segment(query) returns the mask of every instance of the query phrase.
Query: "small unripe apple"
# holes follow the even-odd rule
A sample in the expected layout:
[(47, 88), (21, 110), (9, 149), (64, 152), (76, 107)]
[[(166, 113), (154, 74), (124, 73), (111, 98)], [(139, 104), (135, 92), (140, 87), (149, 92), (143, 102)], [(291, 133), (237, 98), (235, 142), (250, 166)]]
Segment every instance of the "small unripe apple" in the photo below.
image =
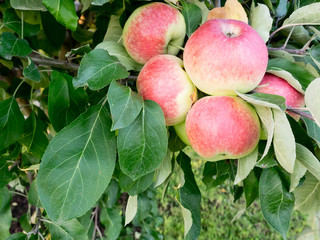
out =
[(149, 60), (144, 66), (138, 76), (137, 83), (137, 89), (140, 95), (145, 99), (153, 100), (159, 104), (164, 113), (166, 125), (175, 125), (181, 123), (185, 118), (187, 113), (191, 107), (191, 106), (197, 99), (197, 91), (195, 87), (184, 70), (183, 69), (183, 63), (181, 59), (175, 56), (169, 55), (157, 55)]
[(189, 146), (190, 146), (190, 143), (187, 137), (185, 126), (185, 121), (182, 122), (178, 124), (173, 126), (174, 128), (176, 133), (183, 143)]
[(183, 15), (176, 9), (166, 4), (158, 2), (151, 3), (138, 8), (133, 12), (126, 22), (123, 31), (123, 42), (126, 49), (130, 56), (139, 63), (144, 64), (151, 58), (160, 54), (169, 54), (176, 55), (179, 51), (179, 47), (183, 44), (186, 33), (186, 24)]
[[(300, 108), (305, 106), (304, 95), (291, 86), (285, 79), (269, 73), (266, 73), (259, 85), (254, 91), (258, 92), (283, 96), (286, 100), (286, 105), (295, 108)], [(298, 120), (300, 115), (289, 112), (290, 115), (297, 120)]]
[(241, 21), (226, 19), (214, 19), (208, 21), (198, 28), (188, 40), (185, 47), (183, 58), (186, 71), (190, 78), (198, 89), (210, 95), (236, 95), (235, 90), (244, 93), (251, 91), (260, 83), (265, 73), (268, 60), (268, 53), (266, 45), (260, 35), (249, 25)]
[(197, 101), (193, 106), (187, 115), (186, 122), (186, 133), (189, 141), (192, 147), (198, 155), (210, 161), (215, 161), (223, 159), (235, 159), (243, 157), (251, 153), (258, 144), (260, 136), (260, 121), (253, 107), (239, 97), (225, 96), (208, 96)]

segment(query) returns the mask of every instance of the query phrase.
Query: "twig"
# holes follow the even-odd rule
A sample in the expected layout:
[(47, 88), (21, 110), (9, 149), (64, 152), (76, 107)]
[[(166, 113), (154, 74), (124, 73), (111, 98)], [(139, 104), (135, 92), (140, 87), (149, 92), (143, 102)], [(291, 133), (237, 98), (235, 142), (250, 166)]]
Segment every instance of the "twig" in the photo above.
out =
[(279, 28), (272, 33), (270, 35), (269, 39), (270, 39), (278, 32), (285, 28), (297, 26), (308, 25), (320, 25), (316, 23), (298, 23), (296, 24), (291, 24), (285, 25)]
[(30, 57), (35, 64), (42, 66), (47, 66), (54, 67), (67, 70), (73, 71), (77, 71), (79, 67), (79, 64), (74, 63), (62, 60), (55, 59), (43, 57), (39, 55), (31, 55)]
[(27, 195), (26, 195), (22, 193), (20, 193), (16, 191), (8, 191), (11, 193), (19, 195), (24, 197), (27, 198)]
[(287, 111), (294, 113), (295, 113), (301, 116), (309, 119), (313, 121), (314, 121), (314, 119), (311, 114), (301, 110), (298, 108), (294, 108), (287, 106)]
[(306, 50), (300, 49), (287, 49), (280, 47), (282, 48), (278, 48), (268, 47), (268, 50), (271, 51), (278, 51), (280, 50), (285, 51), (289, 53), (300, 55), (310, 55), (304, 51)]
[(95, 223), (92, 237), (92, 240), (95, 240), (96, 238), (96, 232), (98, 232), (100, 238), (101, 238), (102, 240), (103, 236), (99, 228), (98, 223), (98, 217), (99, 209), (99, 205), (97, 205), (93, 213), (94, 223)]

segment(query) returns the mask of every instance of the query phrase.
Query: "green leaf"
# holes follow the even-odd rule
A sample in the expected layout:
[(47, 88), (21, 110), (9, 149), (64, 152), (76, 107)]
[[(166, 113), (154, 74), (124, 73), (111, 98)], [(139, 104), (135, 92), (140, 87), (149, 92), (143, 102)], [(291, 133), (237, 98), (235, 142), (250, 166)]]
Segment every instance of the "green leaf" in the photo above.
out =
[(32, 81), (40, 82), (41, 78), (40, 74), (37, 68), (34, 63), (31, 59), (32, 58), (28, 58), (28, 65), (23, 71), (23, 75), (29, 79), (34, 80)]
[(11, 195), (7, 187), (3, 187), (5, 188), (0, 188), (0, 239), (5, 239), (10, 236), (10, 234), (9, 230), (11, 225), (12, 217), (11, 211), (10, 209)]
[(105, 193), (108, 197), (106, 204), (107, 208), (112, 208), (117, 202), (119, 195), (119, 185), (117, 181), (113, 179), (112, 179), (110, 183), (105, 192)]
[(133, 196), (129, 196), (128, 199), (126, 207), (125, 216), (125, 226), (131, 222), (135, 216), (137, 212), (138, 204), (137, 199), (137, 195)]
[(53, 71), (51, 75), (51, 82), (49, 88), (48, 111), (49, 118), (54, 128), (57, 132), (77, 118), (81, 113), (85, 111), (87, 105), (87, 101), (88, 97), (86, 93), (83, 89), (74, 89), (72, 83), (72, 78), (70, 75), (58, 72), (59, 71)]
[(37, 117), (34, 111), (33, 111), (25, 122), (24, 127), (24, 134), (22, 135), (22, 139), (19, 141), (22, 143), (26, 146), (27, 150), (27, 152), (31, 153), (38, 158), (41, 159), (46, 149), (49, 142), (47, 137), (45, 133), (47, 129), (46, 125)]
[(74, 2), (73, 0), (42, 0), (43, 3), (49, 11), (55, 18), (58, 22), (70, 29), (71, 31), (75, 31), (77, 28), (77, 24), (78, 18), (76, 14)]
[(193, 32), (198, 28), (201, 22), (202, 18), (202, 12), (200, 8), (197, 5), (188, 3), (186, 2), (181, 2), (183, 9), (182, 8), (182, 13), (184, 17), (186, 24), (186, 32), (188, 36), (189, 38)]
[(296, 188), (294, 192), (295, 198), (295, 208), (303, 213), (308, 214), (313, 214), (317, 211), (319, 207), (320, 191), (320, 181), (311, 174), (307, 172), (306, 175), (306, 179), (300, 187)]
[(130, 195), (132, 196), (137, 195), (143, 192), (152, 184), (153, 180), (154, 172), (152, 172), (148, 174), (141, 177), (134, 181), (128, 176), (121, 172), (119, 176), (119, 184), (122, 190), (126, 192)]
[(314, 3), (309, 5), (301, 7), (296, 10), (283, 22), (283, 26), (290, 24), (299, 24), (304, 23), (310, 25), (310, 23), (319, 25), (320, 23), (320, 14), (319, 16), (320, 8), (320, 3)]
[(94, 0), (92, 3), (92, 5), (101, 6), (106, 3), (107, 3), (111, 0)]
[(254, 167), (257, 161), (258, 157), (258, 148), (256, 147), (253, 152), (252, 152), (248, 155), (239, 159), (238, 161), (238, 165), (237, 172), (234, 182), (235, 185), (239, 183), (246, 178)]
[(314, 80), (314, 76), (307, 70), (301, 66), (286, 59), (282, 58), (273, 58), (275, 59), (270, 59), (268, 62), (267, 72), (275, 75), (284, 79), (293, 87), (298, 91), (302, 93), (306, 90), (307, 86)]
[(124, 67), (117, 58), (109, 55), (108, 52), (102, 49), (95, 49), (89, 53), (84, 56), (80, 64), (77, 77), (73, 79), (73, 84), (75, 88), (87, 86), (92, 90), (99, 90), (108, 85), (114, 80), (123, 79), (129, 76), (129, 74)]
[(267, 107), (263, 107), (258, 105), (254, 105), (256, 111), (260, 119), (262, 126), (263, 131), (266, 135), (267, 133), (267, 141), (265, 149), (259, 161), (261, 161), (267, 154), (270, 148), (272, 142), (274, 131), (274, 121), (272, 112), (271, 108)]
[(11, 60), (12, 56), (15, 56), (24, 57), (30, 54), (32, 51), (27, 41), (23, 39), (19, 39), (13, 34), (9, 32), (5, 32), (1, 34), (0, 45), (0, 56), (8, 60)]
[(160, 165), (157, 169), (155, 173), (155, 179), (154, 188), (158, 187), (159, 186), (166, 181), (166, 180), (170, 175), (172, 172), (172, 165), (171, 158), (172, 160), (172, 155), (169, 150), (168, 150), (164, 159)]
[(37, 179), (35, 179), (30, 186), (30, 188), (28, 192), (28, 202), (34, 206), (38, 207), (42, 207), (43, 209), (43, 207), (40, 201), (37, 189)]
[(307, 118), (303, 117), (302, 118), (307, 128), (307, 132), (310, 137), (319, 142), (320, 142), (320, 126), (319, 126), (313, 121)]
[(143, 100), (141, 96), (136, 93), (137, 92), (132, 91), (130, 87), (121, 85), (114, 80), (110, 85), (108, 93), (108, 101), (110, 108), (111, 113), (113, 122), (111, 130), (114, 130), (126, 127), (132, 123), (137, 117), (141, 111), (143, 104)]
[(94, 0), (80, 0), (80, 1), (82, 4), (83, 5), (82, 12), (86, 11), (90, 6), (92, 1)]
[(7, 160), (3, 159), (0, 158), (0, 188), (2, 188), (6, 186), (10, 181), (11, 179), (12, 181), (12, 173), (9, 171), (8, 166)]
[(312, 59), (319, 69), (320, 69), (320, 45), (314, 45), (311, 47), (310, 54), (310, 55)]
[(206, 185), (207, 189), (218, 186), (228, 179), (229, 179), (231, 175), (230, 171), (230, 165), (233, 163), (229, 163), (224, 160), (223, 161), (213, 162), (206, 162), (204, 167), (202, 180), (205, 185)]
[(51, 239), (75, 240), (88, 240), (88, 238), (86, 230), (82, 224), (76, 219), (71, 219), (71, 220), (58, 224), (52, 222), (48, 223), (51, 236)]
[[(194, 177), (191, 166), (191, 159), (184, 153), (181, 151), (177, 157), (177, 162), (180, 166), (184, 174), (185, 183), (179, 190), (179, 201), (182, 207), (188, 210), (190, 215), (184, 218), (185, 222), (185, 239), (189, 240), (190, 239), (197, 239), (200, 234), (201, 226), (201, 218), (200, 214), (201, 210), (200, 204), (201, 200), (201, 194)], [(186, 221), (191, 221), (191, 225), (186, 225)], [(186, 226), (190, 226), (187, 229)]]
[(278, 0), (280, 1), (276, 1), (278, 2), (276, 10), (276, 17), (284, 17), (287, 13), (289, 4), (288, 4), (286, 0)]
[(133, 60), (127, 52), (123, 45), (114, 41), (104, 41), (96, 46), (95, 49), (103, 49), (107, 51), (110, 55), (115, 57), (119, 60), (122, 65), (126, 67), (127, 71), (131, 70), (140, 71), (142, 67), (142, 65)]
[(42, 159), (38, 175), (37, 186), (40, 199), (50, 218), (55, 221), (62, 221), (81, 216), (90, 209), (103, 193), (110, 182), (115, 165), (116, 157), (116, 143), (115, 136), (110, 132), (111, 122), (111, 118), (105, 107), (101, 106), (93, 106), (57, 134), (51, 141)]
[[(23, 36), (22, 35), (26, 37), (31, 37), (37, 35), (40, 30), (40, 25), (32, 25), (28, 23), (24, 22), (23, 25), (21, 20), (16, 13), (13, 8), (10, 8), (6, 10), (3, 17), (3, 26), (4, 26), (12, 30), (17, 33), (18, 33), (19, 36)], [(23, 27), (23, 32), (22, 29), (22, 25)]]
[(10, 0), (10, 4), (12, 8), (20, 10), (26, 10), (41, 11), (45, 11), (47, 10), (43, 4), (42, 5), (42, 0)]
[(110, 240), (114, 240), (118, 239), (119, 236), (122, 228), (122, 218), (120, 213), (118, 209), (116, 208), (110, 209), (106, 208), (102, 208), (100, 216), (100, 220), (103, 225), (105, 226), (105, 230), (104, 233)]
[(84, 44), (86, 45), (83, 45), (77, 48), (73, 49), (72, 49), (64, 55), (67, 57), (70, 57), (72, 55), (84, 55), (85, 53), (89, 53), (91, 50), (91, 48), (89, 44)]
[(107, 31), (104, 37), (103, 41), (112, 41), (117, 42), (121, 39), (123, 30), (120, 24), (120, 16), (112, 15), (111, 15), (108, 26)]
[(285, 113), (279, 110), (273, 109), (274, 119), (275, 124), (274, 129), (274, 133), (273, 144), (276, 157), (279, 163), (287, 172), (292, 173), (294, 168), (294, 165), (296, 157), (296, 150), (295, 139), (291, 128)]
[(194, 0), (188, 0), (188, 2), (197, 6), (201, 9), (202, 17), (202, 19), (201, 24), (205, 23), (207, 21), (207, 17), (209, 13), (209, 10), (204, 1)]
[(297, 143), (296, 145), (297, 157), (297, 161), (298, 161), (311, 173), (320, 181), (320, 161), (314, 156), (312, 152), (302, 145), (301, 145)]
[(146, 100), (142, 110), (136, 120), (126, 127), (121, 129), (119, 129), (117, 142), (118, 146), (119, 161), (121, 170), (133, 180), (135, 180), (142, 176), (154, 171), (161, 163), (166, 155), (167, 147), (167, 132), (166, 130), (163, 112), (158, 104), (150, 100)]
[[(41, 18), (43, 30), (47, 39), (54, 49), (59, 50), (60, 50), (61, 47), (65, 39), (66, 33), (66, 27), (57, 22), (57, 20), (48, 12), (41, 12)], [(54, 29), (54, 31), (51, 30)]]
[(303, 145), (312, 151), (314, 150), (313, 141), (311, 137), (309, 137), (304, 127), (302, 127), (302, 125), (289, 115), (286, 115), (288, 119), (293, 133), (295, 138), (296, 143), (299, 143)]
[(5, 239), (8, 240), (24, 240), (28, 239), (26, 234), (25, 234), (21, 232), (17, 233), (15, 233), (11, 235), (7, 238)]
[(262, 212), (265, 219), (270, 225), (272, 227), (281, 234), (284, 239), (286, 239), (286, 235), (288, 230), (291, 217), (294, 205), (294, 198), (293, 193), (289, 193), (285, 187), (284, 187), (280, 177), (275, 168), (269, 168), (263, 170), (260, 178), (259, 190), (259, 194)]
[[(305, 168), (303, 164), (300, 163), (297, 158), (297, 161), (295, 162), (294, 169), (293, 173), (290, 176), (290, 192), (293, 192), (295, 188), (299, 185), (300, 180), (305, 174), (307, 169)], [(297, 149), (297, 156), (298, 154), (298, 147)]]
[(255, 8), (254, 3), (251, 8), (250, 15), (251, 25), (260, 35), (264, 41), (265, 42), (267, 42), (269, 38), (271, 28), (272, 28), (273, 19), (270, 15), (270, 12), (267, 6), (263, 4), (258, 4), (257, 8), (256, 6)]
[(320, 126), (320, 110), (319, 106), (320, 102), (320, 94), (319, 96), (320, 88), (320, 78), (318, 78), (311, 82), (306, 91), (305, 96), (305, 102), (307, 107), (310, 111), (316, 123)]
[(24, 118), (16, 101), (15, 98), (10, 98), (6, 100), (1, 102), (0, 103), (0, 150), (4, 149), (12, 144), (17, 141), (20, 137), (23, 131)]
[(280, 110), (286, 110), (285, 99), (284, 97), (276, 95), (262, 93), (244, 94), (237, 92), (237, 93), (239, 96), (240, 97), (246, 101), (256, 106), (256, 105), (266, 107), (268, 107)]
[(246, 202), (246, 207), (247, 209), (258, 196), (259, 188), (259, 181), (254, 172), (255, 171), (251, 171), (248, 176), (248, 177), (244, 179), (243, 183), (245, 196)]
[(79, 42), (87, 42), (91, 40), (92, 40), (94, 33), (91, 31), (81, 28), (80, 25), (78, 25), (76, 30), (72, 32), (72, 38)]

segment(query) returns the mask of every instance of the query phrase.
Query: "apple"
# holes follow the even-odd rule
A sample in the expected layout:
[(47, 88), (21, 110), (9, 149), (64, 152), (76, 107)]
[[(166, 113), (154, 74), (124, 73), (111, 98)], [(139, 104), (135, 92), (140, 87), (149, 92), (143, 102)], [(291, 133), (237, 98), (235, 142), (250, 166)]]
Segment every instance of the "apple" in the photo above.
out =
[(214, 19), (208, 21), (198, 28), (189, 39), (186, 44), (183, 56), (184, 63), (186, 71), (190, 78), (198, 89), (210, 95), (236, 95), (235, 90), (244, 93), (251, 91), (260, 83), (265, 73), (268, 61), (268, 53), (266, 45), (260, 35), (250, 26), (242, 21), (227, 19)]
[(178, 124), (173, 126), (175, 130), (175, 131), (178, 136), (182, 141), (185, 144), (189, 146), (190, 146), (190, 143), (187, 137), (186, 131), (185, 128), (185, 121), (182, 122)]
[[(285, 79), (269, 73), (266, 73), (262, 80), (257, 88), (254, 89), (255, 92), (257, 92), (278, 95), (283, 96), (286, 100), (286, 105), (295, 108), (300, 108), (305, 106), (304, 95), (291, 86)], [(294, 113), (288, 112), (293, 118), (297, 120), (299, 119), (299, 115)]]
[(181, 50), (177, 47), (182, 47), (186, 33), (186, 24), (183, 15), (175, 8), (163, 3), (155, 2), (156, 3), (151, 3), (138, 8), (133, 12), (126, 22), (123, 31), (123, 42), (126, 49), (130, 56), (139, 63), (144, 64), (151, 58), (160, 54), (170, 54), (175, 55)]
[(145, 99), (153, 100), (159, 104), (164, 113), (166, 125), (174, 125), (184, 121), (187, 113), (197, 98), (197, 91), (195, 87), (184, 70), (183, 69), (183, 63), (181, 59), (172, 55), (157, 55), (149, 60), (144, 66), (138, 76), (137, 81), (137, 89), (139, 94)]
[(243, 157), (251, 153), (255, 148), (259, 141), (261, 129), (259, 119), (253, 107), (239, 97), (229, 96), (209, 96), (200, 99), (193, 105), (186, 118), (186, 133), (191, 146), (198, 155), (210, 161), (217, 161), (223, 159), (235, 159)]

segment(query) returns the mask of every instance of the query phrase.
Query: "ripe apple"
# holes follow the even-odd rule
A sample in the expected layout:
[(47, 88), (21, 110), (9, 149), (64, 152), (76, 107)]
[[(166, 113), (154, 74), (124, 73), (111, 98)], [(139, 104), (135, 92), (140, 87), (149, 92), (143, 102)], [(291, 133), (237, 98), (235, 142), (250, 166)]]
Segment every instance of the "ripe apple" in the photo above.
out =
[[(304, 95), (291, 86), (287, 81), (282, 78), (272, 74), (268, 73), (266, 73), (262, 80), (257, 88), (254, 89), (255, 92), (257, 92), (278, 95), (283, 96), (286, 100), (286, 105), (292, 107), (296, 108), (300, 108), (305, 106)], [(289, 112), (290, 115), (297, 120), (299, 119), (299, 115), (297, 114), (291, 113)]]
[(197, 99), (197, 91), (195, 87), (184, 70), (183, 69), (183, 64), (182, 60), (175, 56), (169, 55), (157, 55), (149, 60), (144, 66), (138, 76), (137, 83), (137, 89), (140, 95), (145, 99), (153, 100), (158, 103), (163, 110), (166, 122), (166, 125), (174, 125), (180, 123), (185, 119), (186, 115), (194, 101)]
[(196, 30), (187, 42), (185, 48), (183, 58), (186, 71), (190, 78), (198, 89), (210, 95), (236, 95), (235, 90), (244, 93), (251, 91), (260, 83), (265, 73), (268, 60), (268, 53), (266, 45), (260, 35), (250, 26), (242, 21), (227, 19), (214, 19), (206, 22)]
[(199, 100), (193, 105), (186, 118), (186, 133), (189, 141), (192, 147), (198, 155), (210, 161), (215, 161), (223, 159), (235, 159), (243, 157), (251, 153), (255, 148), (259, 141), (261, 129), (259, 119), (253, 107), (240, 98), (231, 96), (208, 96)]
[(139, 63), (144, 64), (152, 57), (161, 54), (169, 54), (176, 55), (179, 51), (179, 47), (183, 44), (186, 33), (186, 24), (183, 15), (176, 9), (166, 4), (158, 2), (151, 3), (138, 8), (133, 12), (126, 22), (123, 31), (123, 42), (126, 49), (130, 56)]

